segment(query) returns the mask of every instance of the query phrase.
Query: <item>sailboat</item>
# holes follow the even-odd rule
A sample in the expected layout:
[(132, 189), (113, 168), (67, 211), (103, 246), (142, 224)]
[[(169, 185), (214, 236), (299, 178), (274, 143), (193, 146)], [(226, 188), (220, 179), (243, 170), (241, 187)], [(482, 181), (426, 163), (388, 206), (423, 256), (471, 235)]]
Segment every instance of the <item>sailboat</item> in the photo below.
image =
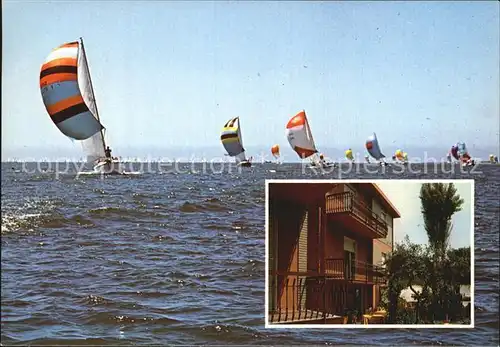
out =
[(97, 107), (82, 37), (80, 40), (63, 44), (52, 51), (47, 58), (41, 68), (40, 77), (41, 94), (46, 110), (57, 127), (63, 134), (71, 139), (82, 141), (82, 145), (87, 155), (87, 161), (96, 164), (94, 168), (95, 172), (110, 174), (120, 174), (124, 173), (118, 160), (105, 155), (107, 149), (104, 136), (104, 127), (101, 122)]
[(392, 159), (397, 162), (400, 163), (406, 164), (408, 161), (408, 156), (406, 152), (404, 152), (400, 149), (398, 149), (393, 156), (393, 158)]
[(458, 142), (456, 146), (459, 159), (462, 164), (462, 166), (474, 166), (475, 162), (471, 157), (468, 152), (466, 145), (464, 142)]
[(228, 155), (235, 158), (236, 162), (238, 166), (249, 167), (253, 164), (250, 163), (252, 158), (246, 159), (245, 152), (243, 145), (242, 137), (241, 132), (241, 127), (239, 117), (234, 118), (226, 122), (222, 130), (221, 137), (221, 141)]
[(381, 151), (376, 134), (374, 132), (372, 135), (367, 138), (365, 145), (367, 150), (371, 157), (378, 161), (380, 165), (384, 165), (385, 166), (389, 164), (384, 161), (385, 156)]
[(280, 147), (279, 145), (275, 145), (271, 147), (271, 153), (276, 161), (277, 163), (280, 156)]
[(327, 163), (323, 158), (323, 154), (319, 155), (315, 145), (311, 130), (308, 121), (305, 110), (303, 110), (290, 119), (286, 126), (285, 134), (291, 147), (302, 160), (308, 158), (311, 160), (310, 165), (312, 167), (322, 167), (324, 168), (334, 166), (334, 163)]
[(350, 148), (345, 151), (345, 156), (347, 160), (354, 163), (354, 158), (353, 153), (351, 148)]

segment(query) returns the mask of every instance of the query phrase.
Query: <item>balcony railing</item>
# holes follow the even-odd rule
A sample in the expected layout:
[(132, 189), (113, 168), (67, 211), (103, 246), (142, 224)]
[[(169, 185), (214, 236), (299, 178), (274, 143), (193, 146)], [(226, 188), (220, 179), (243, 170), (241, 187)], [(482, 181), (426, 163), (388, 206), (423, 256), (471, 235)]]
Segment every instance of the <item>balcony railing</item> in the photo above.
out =
[[(286, 277), (280, 276), (270, 276), (269, 281), (269, 292), (271, 296), (269, 304), (269, 322), (276, 323), (312, 321), (318, 321), (325, 320), (329, 314), (326, 304), (325, 277), (299, 277), (293, 273), (288, 273)], [(307, 296), (316, 296), (314, 303), (307, 303)], [(274, 294), (274, 300), (271, 298)]]
[(360, 282), (378, 284), (385, 284), (386, 282), (385, 272), (383, 267), (360, 261), (354, 261), (350, 262), (340, 259), (329, 258), (325, 260), (325, 275), (330, 278), (345, 280), (356, 282)]
[(387, 223), (381, 219), (378, 215), (365, 205), (354, 198), (354, 194), (351, 192), (341, 192), (343, 193), (338, 193), (327, 196), (326, 201), (326, 214), (348, 214), (354, 217), (359, 222), (373, 231), (377, 236), (377, 238), (383, 238), (387, 237), (388, 229)]
[[(331, 276), (327, 274), (324, 276), (314, 275), (310, 273), (289, 272), (281, 273), (271, 272), (269, 275), (268, 321), (273, 324), (281, 323), (285, 324), (290, 323), (315, 324), (346, 324), (349, 312), (357, 311), (360, 318), (361, 313), (372, 304), (369, 302), (365, 303), (365, 307), (359, 307), (356, 302), (352, 300), (352, 291), (355, 287), (346, 287), (344, 283), (333, 280)], [(372, 290), (367, 286), (362, 290)]]

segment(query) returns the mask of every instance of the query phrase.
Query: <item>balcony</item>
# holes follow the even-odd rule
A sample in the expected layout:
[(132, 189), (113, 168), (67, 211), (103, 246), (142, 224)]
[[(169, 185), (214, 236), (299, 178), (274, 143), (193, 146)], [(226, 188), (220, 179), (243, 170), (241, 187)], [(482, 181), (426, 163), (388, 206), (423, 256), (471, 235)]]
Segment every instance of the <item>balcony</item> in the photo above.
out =
[(345, 280), (358, 283), (377, 284), (385, 284), (386, 282), (385, 272), (383, 267), (360, 261), (347, 262), (343, 259), (329, 258), (325, 260), (325, 274), (328, 278), (341, 280)]
[(320, 276), (311, 274), (292, 272), (274, 273), (269, 275), (269, 314), (268, 319), (270, 323), (275, 324), (303, 323), (310, 324), (346, 324), (343, 313), (345, 297), (339, 292), (334, 290), (325, 276)]
[[(349, 295), (356, 288), (360, 288), (362, 296), (369, 292), (371, 285), (353, 284), (346, 283), (344, 279), (350, 279), (342, 273), (343, 260), (329, 259), (330, 273), (323, 275), (311, 272), (269, 272), (268, 322), (272, 324), (288, 324), (292, 323), (313, 324), (347, 324), (347, 312), (359, 308)], [(364, 267), (358, 267), (357, 273), (365, 278), (369, 276), (361, 273)], [(371, 306), (371, 302), (367, 301), (362, 311)]]
[(352, 192), (343, 192), (327, 196), (326, 201), (326, 214), (332, 219), (338, 220), (354, 231), (373, 239), (387, 237), (388, 231), (387, 223), (381, 219), (378, 215), (365, 205), (359, 201), (356, 200)]

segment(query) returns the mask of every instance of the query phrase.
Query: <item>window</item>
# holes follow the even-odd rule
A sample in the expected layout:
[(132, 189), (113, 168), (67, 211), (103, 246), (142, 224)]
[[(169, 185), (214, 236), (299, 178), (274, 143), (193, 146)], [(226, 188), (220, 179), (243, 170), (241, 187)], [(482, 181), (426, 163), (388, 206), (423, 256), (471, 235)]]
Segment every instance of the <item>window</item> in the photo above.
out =
[(381, 253), (381, 260), (380, 265), (383, 269), (384, 268), (386, 267), (385, 263), (386, 259), (386, 253)]
[(387, 220), (387, 214), (383, 211), (381, 211), (380, 214), (380, 216), (379, 216), (382, 221), (386, 222)]

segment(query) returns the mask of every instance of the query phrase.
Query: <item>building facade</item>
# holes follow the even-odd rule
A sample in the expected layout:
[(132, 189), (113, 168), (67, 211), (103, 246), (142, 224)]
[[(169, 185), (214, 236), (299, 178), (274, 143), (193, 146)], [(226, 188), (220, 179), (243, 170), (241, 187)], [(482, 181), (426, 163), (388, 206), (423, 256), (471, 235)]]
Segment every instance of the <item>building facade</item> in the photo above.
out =
[(346, 311), (353, 312), (359, 317), (370, 307), (376, 308), (380, 300), (380, 290), (386, 283), (382, 266), (384, 258), (392, 249), (393, 237), (393, 219), (401, 216), (389, 200), (375, 184), (367, 183), (345, 184), (307, 183), (270, 183), (269, 187), (268, 224), (268, 250), (269, 320), (273, 323), (305, 322), (310, 323), (332, 323), (345, 322)]

